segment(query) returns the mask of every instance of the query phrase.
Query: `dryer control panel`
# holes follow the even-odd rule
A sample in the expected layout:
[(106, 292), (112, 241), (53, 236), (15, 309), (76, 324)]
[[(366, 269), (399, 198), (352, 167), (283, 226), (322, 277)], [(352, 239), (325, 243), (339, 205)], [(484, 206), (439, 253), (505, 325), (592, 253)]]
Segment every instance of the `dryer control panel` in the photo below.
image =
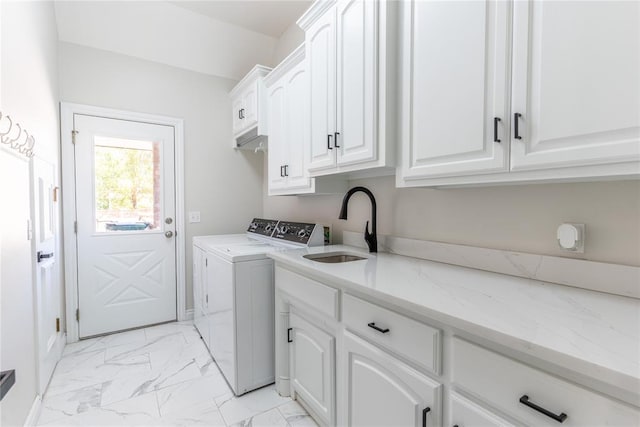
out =
[(250, 224), (246, 232), (250, 233), (268, 237), (272, 236), (277, 227), (278, 221), (276, 220), (264, 219), (258, 218), (254, 218)]
[(300, 223), (296, 222), (280, 221), (272, 237), (276, 239), (297, 243), (304, 245), (309, 245), (315, 229), (317, 225), (309, 223)]

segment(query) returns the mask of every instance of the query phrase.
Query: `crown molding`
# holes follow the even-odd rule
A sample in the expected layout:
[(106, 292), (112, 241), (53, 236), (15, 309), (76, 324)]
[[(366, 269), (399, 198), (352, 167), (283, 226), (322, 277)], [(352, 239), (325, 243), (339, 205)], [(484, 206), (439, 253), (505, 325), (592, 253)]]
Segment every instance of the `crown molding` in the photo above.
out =
[(250, 70), (230, 92), (230, 96), (234, 97), (233, 96), (244, 89), (248, 84), (259, 78), (263, 78), (271, 72), (272, 68), (257, 64)]
[(316, 21), (327, 11), (336, 4), (336, 0), (316, 0), (305, 12), (297, 21), (297, 25), (305, 31), (307, 31), (312, 24)]
[(265, 87), (269, 87), (277, 81), (295, 66), (299, 64), (304, 60), (305, 56), (305, 45), (304, 43), (299, 46), (291, 53), (279, 64), (264, 78)]

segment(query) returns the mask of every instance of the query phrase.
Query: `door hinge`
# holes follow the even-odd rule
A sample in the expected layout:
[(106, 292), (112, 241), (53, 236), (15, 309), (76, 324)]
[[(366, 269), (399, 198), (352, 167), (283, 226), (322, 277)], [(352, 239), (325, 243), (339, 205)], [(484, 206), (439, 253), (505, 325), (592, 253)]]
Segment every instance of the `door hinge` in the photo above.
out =
[(291, 334), (292, 328), (288, 328), (287, 331), (287, 342), (289, 343), (293, 342), (292, 337), (291, 339)]
[(79, 309), (76, 309), (76, 321), (79, 322)]
[(60, 332), (60, 318), (56, 318), (56, 332)]
[(76, 145), (76, 136), (78, 133), (78, 131), (74, 129), (74, 130), (71, 131), (72, 137), (72, 144)]
[(74, 221), (74, 233), (78, 234), (77, 233), (77, 228), (78, 230), (77, 221)]

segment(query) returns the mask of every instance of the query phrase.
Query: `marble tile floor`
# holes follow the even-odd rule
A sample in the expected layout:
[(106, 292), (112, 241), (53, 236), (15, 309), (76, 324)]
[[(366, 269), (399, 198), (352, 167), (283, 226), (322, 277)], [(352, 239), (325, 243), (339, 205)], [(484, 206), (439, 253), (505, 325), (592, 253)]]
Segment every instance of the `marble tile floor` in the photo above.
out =
[(238, 397), (234, 396), (208, 352), (198, 333), (189, 321), (161, 325), (68, 344), (55, 370), (48, 389), (44, 396), (38, 425), (55, 426), (127, 426), (132, 425), (167, 426), (276, 427), (317, 426), (312, 419), (298, 403), (278, 395), (272, 385)]

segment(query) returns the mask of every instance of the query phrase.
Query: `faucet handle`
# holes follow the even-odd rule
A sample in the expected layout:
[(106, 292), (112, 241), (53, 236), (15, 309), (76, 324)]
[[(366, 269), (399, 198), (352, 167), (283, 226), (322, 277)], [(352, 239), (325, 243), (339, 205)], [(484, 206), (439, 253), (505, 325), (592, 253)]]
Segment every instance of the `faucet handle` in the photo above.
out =
[(366, 221), (365, 229), (364, 231), (365, 239), (368, 239), (371, 235), (371, 233), (369, 231), (369, 221)]

